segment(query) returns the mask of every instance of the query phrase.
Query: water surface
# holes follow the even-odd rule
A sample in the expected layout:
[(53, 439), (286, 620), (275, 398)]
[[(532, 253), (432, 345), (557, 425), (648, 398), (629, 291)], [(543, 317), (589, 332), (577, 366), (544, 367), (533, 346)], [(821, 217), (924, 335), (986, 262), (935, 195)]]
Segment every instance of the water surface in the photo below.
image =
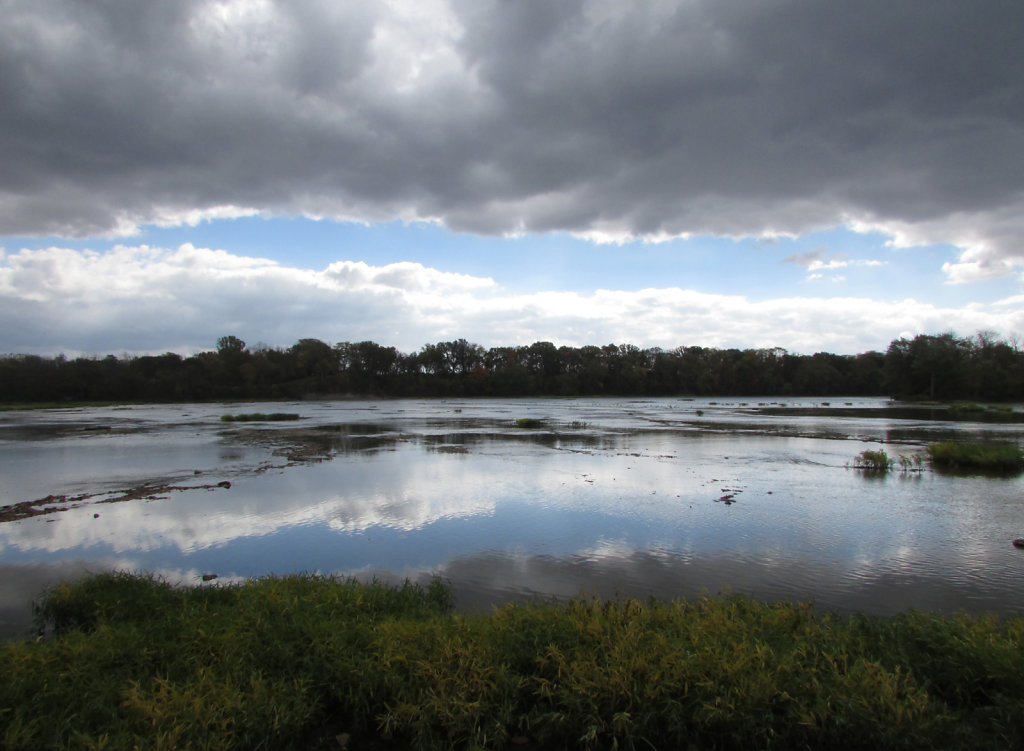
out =
[[(740, 591), (759, 598), (811, 600), (826, 609), (890, 613), (909, 608), (1024, 615), (1024, 553), (1010, 544), (1024, 533), (1024, 487), (1020, 478), (945, 475), (929, 471), (872, 477), (849, 467), (859, 451), (883, 448), (891, 455), (918, 453), (931, 440), (1023, 440), (1017, 413), (999, 420), (950, 420), (943, 409), (900, 407), (879, 399), (809, 400), (597, 399), (519, 400), (408, 400), (151, 406), (0, 413), (0, 504), (33, 511), (0, 524), (0, 626), (4, 634), (26, 628), (27, 604), (46, 584), (87, 571), (120, 569), (155, 572), (174, 582), (199, 583), (204, 573), (228, 581), (275, 573), (311, 571), (369, 578), (425, 580), (436, 574), (451, 581), (461, 607), (472, 608), (527, 596), (615, 595), (684, 597)], [(223, 423), (221, 414), (289, 412), (303, 416), (298, 422)], [(520, 428), (522, 417), (541, 422)]]

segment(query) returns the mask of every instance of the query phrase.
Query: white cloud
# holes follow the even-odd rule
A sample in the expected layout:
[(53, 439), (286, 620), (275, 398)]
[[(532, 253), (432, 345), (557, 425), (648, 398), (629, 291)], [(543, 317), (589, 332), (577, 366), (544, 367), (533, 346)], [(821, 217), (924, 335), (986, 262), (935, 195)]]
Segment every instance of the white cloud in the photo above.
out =
[(573, 346), (614, 342), (646, 346), (783, 347), (798, 352), (830, 351), (852, 353), (883, 347), (905, 331), (928, 332), (953, 329), (965, 333), (986, 329), (1003, 332), (1024, 330), (1024, 312), (1010, 303), (947, 308), (912, 300), (892, 301), (857, 298), (791, 297), (755, 301), (740, 295), (711, 294), (677, 287), (649, 288), (632, 291), (600, 289), (590, 293), (551, 290), (518, 295), (502, 290), (493, 279), (447, 272), (408, 262), (380, 266), (341, 260), (320, 271), (289, 267), (269, 261), (185, 244), (175, 249), (120, 245), (105, 253), (54, 247), (7, 254), (0, 262), (0, 328), (4, 331), (1, 351), (53, 353), (188, 352), (212, 348), (218, 336), (229, 334), (285, 347), (306, 336), (329, 342), (370, 340), (414, 352), (424, 344), (459, 336), (488, 347), (548, 340)]
[(935, 219), (913, 222), (891, 219), (850, 222), (849, 227), (860, 232), (881, 232), (891, 237), (890, 246), (900, 248), (945, 243), (959, 248), (958, 263), (943, 263), (942, 268), (950, 283), (963, 283), (1012, 275), (1024, 268), (1024, 247), (1019, 240), (1024, 234), (1024, 198), (1018, 197), (1009, 204), (998, 209), (968, 212), (960, 211)]
[(492, 287), (494, 283), (492, 279), (435, 270), (413, 262), (400, 262), (389, 264), (383, 267), (372, 267), (364, 262), (340, 261), (328, 266), (323, 274), (346, 288), (356, 288), (378, 286), (414, 292), (479, 289)]
[[(824, 248), (816, 248), (810, 251), (792, 254), (782, 259), (779, 263), (789, 263), (808, 269), (807, 281), (816, 281), (824, 278), (823, 271), (832, 271), (854, 266), (873, 267), (885, 266), (887, 262), (873, 259), (847, 259), (846, 255), (842, 253), (827, 254)], [(845, 281), (846, 277), (841, 275), (834, 275), (829, 278), (834, 282)]]

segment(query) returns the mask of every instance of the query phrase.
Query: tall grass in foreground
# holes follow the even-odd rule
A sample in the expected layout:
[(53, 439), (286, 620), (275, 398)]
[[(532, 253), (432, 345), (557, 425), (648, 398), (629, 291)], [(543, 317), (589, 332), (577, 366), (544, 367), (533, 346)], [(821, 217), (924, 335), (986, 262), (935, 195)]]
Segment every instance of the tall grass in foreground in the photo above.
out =
[(39, 613), (55, 632), (46, 639), (2, 644), (0, 664), (0, 744), (9, 749), (68, 748), (311, 748), (338, 731), (350, 732), (357, 747), (391, 736), (398, 748), (503, 748), (522, 735), (544, 748), (857, 749), (1014, 747), (1024, 731), (1024, 620), (910, 613), (893, 618), (835, 617), (814, 613), (810, 605), (758, 603), (744, 598), (678, 602), (576, 599), (568, 603), (507, 605), (487, 615), (457, 615), (444, 585), (392, 587), (308, 576), (263, 579), (243, 585), (180, 590), (146, 577), (114, 573), (60, 586), (49, 593)]

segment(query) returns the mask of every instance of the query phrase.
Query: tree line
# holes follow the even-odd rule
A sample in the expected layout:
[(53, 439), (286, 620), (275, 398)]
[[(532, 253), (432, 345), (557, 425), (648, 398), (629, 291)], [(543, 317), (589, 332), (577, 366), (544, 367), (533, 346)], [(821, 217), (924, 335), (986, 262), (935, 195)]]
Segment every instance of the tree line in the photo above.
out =
[(370, 341), (329, 344), (317, 339), (301, 339), (289, 348), (253, 347), (233, 335), (219, 338), (216, 349), (185, 357), (171, 352), (155, 356), (57, 357), (17, 354), (0, 357), (0, 402), (115, 401), (194, 401), (228, 399), (286, 399), (356, 395), (381, 396), (657, 396), (680, 395), (711, 396), (896, 396), (937, 399), (1024, 400), (1024, 354), (1015, 341), (1006, 341), (987, 331), (967, 338), (950, 333), (895, 339), (884, 353), (871, 351), (856, 355), (792, 354), (783, 349), (721, 349), (696, 346), (642, 349), (631, 344), (572, 347), (541, 341), (525, 346), (483, 347), (461, 339), (424, 345), (418, 352), (406, 353)]

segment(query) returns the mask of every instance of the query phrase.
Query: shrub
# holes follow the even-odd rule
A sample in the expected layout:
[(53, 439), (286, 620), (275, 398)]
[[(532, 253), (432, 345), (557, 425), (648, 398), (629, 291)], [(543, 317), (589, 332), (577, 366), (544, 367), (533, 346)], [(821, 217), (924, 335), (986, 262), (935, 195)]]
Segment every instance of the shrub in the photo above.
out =
[(394, 587), (315, 576), (270, 577), (239, 585), (175, 588), (151, 578), (114, 573), (51, 589), (40, 613), (55, 631), (47, 638), (0, 645), (0, 748), (200, 748), (249, 749), (321, 748), (343, 730), (363, 747), (379, 748), (374, 736), (384, 731), (390, 748), (506, 748), (523, 738), (541, 748), (916, 749), (1015, 748), (1024, 730), (1024, 619), (908, 614), (887, 618), (837, 617), (800, 603), (760, 603), (743, 597), (674, 601), (575, 598), (569, 602), (508, 604), (488, 614), (452, 613), (450, 589), (440, 583)]

